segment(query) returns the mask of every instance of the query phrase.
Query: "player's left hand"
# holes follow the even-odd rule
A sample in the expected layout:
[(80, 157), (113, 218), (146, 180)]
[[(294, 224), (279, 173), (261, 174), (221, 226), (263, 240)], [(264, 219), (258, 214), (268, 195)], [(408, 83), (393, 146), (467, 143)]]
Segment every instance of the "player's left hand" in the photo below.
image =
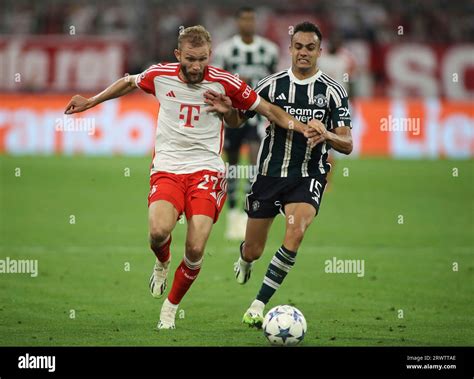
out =
[(316, 137), (320, 135), (318, 131), (317, 131), (313, 128), (307, 125), (306, 124), (302, 132), (305, 137), (309, 139)]
[(204, 94), (204, 102), (209, 105), (205, 110), (207, 112), (213, 112), (223, 114), (225, 114), (232, 110), (232, 102), (229, 97), (211, 90), (207, 90)]

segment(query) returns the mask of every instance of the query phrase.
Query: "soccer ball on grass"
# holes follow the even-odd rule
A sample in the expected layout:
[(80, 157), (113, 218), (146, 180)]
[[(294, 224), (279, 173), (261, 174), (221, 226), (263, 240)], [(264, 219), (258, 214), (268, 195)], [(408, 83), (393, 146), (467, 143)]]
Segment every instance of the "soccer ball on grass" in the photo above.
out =
[(273, 308), (265, 315), (262, 327), (264, 335), (272, 345), (281, 346), (292, 346), (296, 345), (302, 341), (307, 330), (306, 320), (301, 311), (292, 306), (286, 305), (280, 305)]

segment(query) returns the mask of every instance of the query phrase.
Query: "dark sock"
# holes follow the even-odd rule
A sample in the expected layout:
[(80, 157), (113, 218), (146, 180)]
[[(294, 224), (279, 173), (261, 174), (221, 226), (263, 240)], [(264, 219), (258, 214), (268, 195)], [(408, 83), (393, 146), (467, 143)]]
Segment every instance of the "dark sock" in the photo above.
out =
[(238, 182), (236, 178), (230, 178), (228, 179), (227, 180), (227, 201), (229, 205), (230, 210), (231, 209), (235, 208), (236, 204), (236, 198)]
[(279, 288), (287, 274), (294, 265), (296, 256), (296, 252), (293, 252), (287, 249), (282, 245), (274, 255), (269, 265), (259, 292), (256, 299), (261, 301), (266, 305), (270, 299), (278, 288)]
[(240, 245), (240, 256), (243, 261), (246, 261), (243, 256), (243, 248), (245, 241), (242, 241)]

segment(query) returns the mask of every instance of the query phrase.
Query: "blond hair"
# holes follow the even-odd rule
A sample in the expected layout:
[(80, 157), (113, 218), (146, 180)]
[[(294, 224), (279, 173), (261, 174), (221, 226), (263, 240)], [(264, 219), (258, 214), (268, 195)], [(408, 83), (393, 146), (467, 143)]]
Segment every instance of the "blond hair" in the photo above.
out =
[(194, 47), (199, 47), (207, 43), (210, 47), (212, 42), (210, 34), (202, 25), (195, 25), (197, 26), (188, 27), (182, 30), (179, 35), (178, 40), (178, 49), (180, 49), (183, 42), (185, 41), (190, 43)]

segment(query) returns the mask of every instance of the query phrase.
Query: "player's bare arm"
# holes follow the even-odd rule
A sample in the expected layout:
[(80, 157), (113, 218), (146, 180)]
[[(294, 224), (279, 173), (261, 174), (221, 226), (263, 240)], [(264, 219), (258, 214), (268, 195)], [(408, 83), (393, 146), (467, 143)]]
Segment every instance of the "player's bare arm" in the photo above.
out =
[(72, 97), (65, 110), (64, 114), (70, 114), (82, 112), (91, 108), (105, 101), (126, 95), (137, 88), (135, 80), (137, 75), (128, 75), (119, 79), (100, 93), (90, 98), (86, 98), (80, 95), (76, 95)]
[(281, 108), (268, 102), (261, 97), (261, 101), (255, 109), (255, 111), (268, 119), (269, 121), (274, 123), (280, 127), (287, 129), (294, 130), (300, 133), (304, 134), (305, 131), (309, 131), (308, 125), (305, 124), (297, 120), (297, 119), (290, 115)]
[[(313, 128), (309, 128), (307, 124), (302, 123), (277, 106), (272, 104), (262, 98), (259, 104), (255, 109), (255, 111), (264, 116), (270, 121), (285, 129), (292, 129), (303, 134), (308, 138), (315, 138), (318, 136), (318, 132)], [(221, 113), (229, 127), (237, 128), (248, 119), (240, 112), (236, 109), (232, 107), (232, 103), (229, 97), (211, 90), (209, 90), (204, 93), (205, 101), (209, 106), (206, 112), (214, 112)]]
[(330, 131), (328, 131), (322, 122), (313, 118), (308, 125), (315, 130), (319, 134), (315, 137), (312, 137), (311, 142), (314, 144), (318, 144), (324, 141), (330, 144), (332, 148), (341, 153), (348, 155), (352, 152), (353, 148), (353, 144), (352, 140), (351, 129), (346, 126), (337, 127)]

